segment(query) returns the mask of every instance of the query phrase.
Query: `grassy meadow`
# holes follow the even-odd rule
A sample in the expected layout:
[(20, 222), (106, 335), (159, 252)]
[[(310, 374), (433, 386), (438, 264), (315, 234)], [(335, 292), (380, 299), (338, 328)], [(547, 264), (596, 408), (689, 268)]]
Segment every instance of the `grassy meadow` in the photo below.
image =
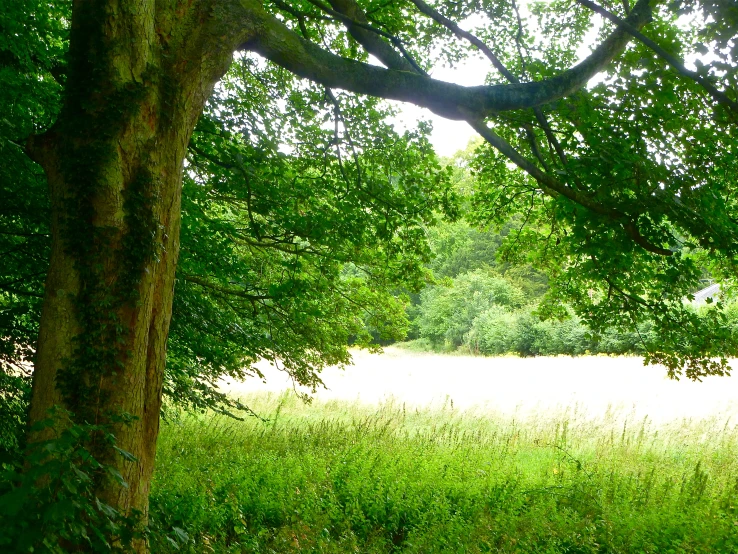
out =
[(411, 409), (398, 402), (369, 407), (345, 401), (315, 402), (307, 407), (293, 395), (261, 393), (248, 398), (249, 405), (264, 418), (239, 421), (213, 414), (183, 416), (163, 424), (151, 500), (154, 552), (222, 553), (358, 552), (664, 553), (738, 553), (738, 430), (732, 422), (718, 419), (675, 422), (659, 426), (612, 412), (598, 420), (574, 410), (528, 416), (524, 419), (471, 411), (460, 412), (450, 405), (430, 410)]

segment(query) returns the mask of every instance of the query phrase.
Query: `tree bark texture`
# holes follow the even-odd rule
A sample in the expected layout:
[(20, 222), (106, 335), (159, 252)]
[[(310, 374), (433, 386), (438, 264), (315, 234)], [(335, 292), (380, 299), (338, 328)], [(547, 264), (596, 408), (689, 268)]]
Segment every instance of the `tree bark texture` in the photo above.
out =
[[(30, 139), (28, 153), (41, 164), (47, 174), (52, 206), (52, 250), (42, 313), (30, 416), (31, 424), (45, 419), (53, 405), (72, 411), (74, 423), (109, 425), (118, 447), (136, 456), (136, 463), (101, 448), (102, 460), (119, 470), (129, 487), (104, 479), (97, 487), (97, 496), (127, 516), (137, 509), (146, 517), (160, 413), (162, 380), (179, 244), (181, 181), (187, 146), (195, 124), (215, 83), (227, 69), (237, 44), (212, 39), (225, 34), (212, 15), (212, 6), (157, 2), (150, 0), (126, 1), (75, 0), (70, 43), (70, 63), (63, 110), (57, 122), (47, 133)], [(31, 441), (48, 438), (57, 430), (51, 428), (29, 437)]]

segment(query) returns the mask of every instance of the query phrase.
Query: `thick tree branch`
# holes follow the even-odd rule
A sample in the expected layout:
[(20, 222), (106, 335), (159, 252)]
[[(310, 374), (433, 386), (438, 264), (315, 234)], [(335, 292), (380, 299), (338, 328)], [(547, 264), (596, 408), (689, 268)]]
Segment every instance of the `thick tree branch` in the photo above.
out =
[[(481, 119), (467, 118), (467, 122), (488, 142), (514, 163), (534, 178), (545, 193), (553, 197), (562, 195), (598, 214), (620, 223), (626, 234), (636, 243), (648, 251), (662, 255), (672, 255), (671, 251), (652, 244), (643, 237), (637, 226), (629, 216), (619, 211), (602, 205), (554, 178), (537, 167), (518, 152), (515, 148), (489, 128)], [(505, 67), (485, 43), (473, 35), (461, 29), (458, 25), (435, 10), (422, 0), (412, 0), (419, 10), (453, 32), (457, 37), (467, 40), (483, 52), (497, 70), (515, 85), (521, 85), (520, 80)], [(367, 33), (362, 43), (368, 51), (376, 56), (391, 69), (402, 69), (406, 71), (413, 71), (415, 67), (397, 54), (380, 36)], [(563, 164), (567, 162), (566, 154), (554, 134), (540, 107), (536, 106), (533, 110), (538, 121)], [(330, 0), (333, 6), (352, 20), (365, 20), (365, 15), (354, 0)], [(530, 127), (526, 128), (533, 152), (544, 165), (542, 157), (538, 153), (537, 142)], [(314, 3), (319, 0), (309, 0)]]
[[(267, 12), (254, 0), (241, 0), (241, 17), (243, 26), (260, 29), (259, 33), (243, 33), (246, 37), (240, 48), (258, 53), (299, 76), (310, 79), (333, 88), (340, 88), (354, 92), (414, 103), (450, 119), (465, 120), (473, 116), (479, 117), (501, 111), (534, 107), (559, 99), (579, 89), (623, 50), (631, 37), (626, 31), (617, 29), (583, 62), (552, 78), (537, 82), (492, 86), (465, 87), (432, 79), (407, 71), (389, 70), (342, 58), (304, 40)], [(643, 26), (651, 18), (647, 0), (639, 0), (626, 21), (636, 28)]]
[[(510, 83), (519, 84), (520, 80), (506, 68), (495, 54), (484, 42), (474, 35), (460, 28), (457, 24), (434, 9), (422, 0), (411, 0), (421, 12), (448, 29), (458, 37), (467, 40), (488, 58), (492, 64)], [(565, 166), (567, 162), (566, 154), (554, 134), (541, 108), (538, 106), (533, 108), (535, 116), (545, 134), (547, 139), (555, 150), (561, 162)], [(539, 152), (536, 139), (531, 128), (527, 126), (526, 131), (533, 152), (545, 168), (545, 163)]]
[[(629, 40), (629, 33), (619, 27), (584, 61), (559, 75), (542, 81), (526, 83), (514, 82), (509, 85), (466, 87), (432, 79), (411, 71), (379, 68), (337, 56), (301, 38), (251, 0), (240, 0), (246, 20), (254, 28), (261, 28), (262, 32), (249, 34), (251, 38), (242, 44), (242, 49), (254, 51), (301, 77), (308, 78), (327, 86), (380, 97), (410, 102), (428, 109), (446, 118), (466, 121), (493, 146), (536, 180), (544, 192), (554, 197), (561, 195), (586, 208), (619, 223), (629, 237), (646, 250), (662, 255), (671, 255), (671, 251), (652, 244), (640, 234), (632, 216), (601, 204), (544, 172), (524, 157), (483, 123), (483, 116), (503, 111), (536, 107), (575, 92), (625, 48)], [(640, 28), (650, 20), (649, 0), (638, 0), (626, 21), (631, 27)], [(344, 0), (349, 10), (351, 0)], [(378, 49), (375, 42), (368, 47)]]
[(315, 19), (321, 21), (333, 21), (332, 18), (325, 16), (317, 16), (308, 12), (302, 11), (295, 8), (286, 2), (282, 0), (271, 0), (279, 9), (291, 15), (296, 18), (301, 19)]

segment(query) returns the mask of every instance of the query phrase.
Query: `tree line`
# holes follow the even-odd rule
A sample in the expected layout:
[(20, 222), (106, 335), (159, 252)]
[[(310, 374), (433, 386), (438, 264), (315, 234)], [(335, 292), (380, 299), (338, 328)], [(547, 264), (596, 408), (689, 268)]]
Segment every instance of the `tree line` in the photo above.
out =
[[(408, 299), (409, 341), (404, 347), (416, 350), (451, 352), (455, 351), (490, 356), (513, 354), (528, 356), (604, 354), (619, 355), (643, 355), (658, 347), (658, 337), (649, 321), (636, 326), (610, 327), (599, 333), (593, 332), (569, 306), (559, 318), (542, 319), (538, 309), (549, 288), (546, 274), (528, 265), (512, 265), (498, 258), (497, 253), (504, 241), (515, 240), (517, 228), (513, 222), (498, 230), (480, 230), (463, 221), (442, 223), (428, 234), (434, 257), (428, 266), (435, 276), (434, 283)], [(732, 299), (717, 297), (726, 304), (726, 328), (738, 333), (738, 304)], [(715, 308), (715, 301), (692, 307), (695, 314), (702, 317)], [(683, 302), (690, 303), (689, 296)]]

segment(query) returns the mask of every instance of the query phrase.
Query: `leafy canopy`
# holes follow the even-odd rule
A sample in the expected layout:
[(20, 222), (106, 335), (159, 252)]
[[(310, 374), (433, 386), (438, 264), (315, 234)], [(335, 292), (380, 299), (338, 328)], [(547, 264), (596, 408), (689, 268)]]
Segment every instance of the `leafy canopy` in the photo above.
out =
[[(252, 55), (239, 56), (209, 102), (192, 139), (183, 185), (181, 250), (170, 334), (164, 392), (178, 406), (229, 410), (240, 405), (214, 389), (223, 375), (239, 378), (259, 372), (250, 364), (264, 357), (279, 364), (299, 383), (313, 388), (321, 384), (317, 373), (324, 365), (349, 363), (348, 344), (374, 347), (370, 328), (386, 341), (404, 338), (407, 325), (404, 298), (393, 294), (398, 288), (416, 292), (425, 281), (430, 254), (424, 232), (443, 213), (455, 216), (456, 202), (447, 170), (441, 168), (427, 139), (428, 126), (399, 135), (385, 120), (392, 110), (377, 100), (339, 93), (304, 81)], [(5, 31), (0, 48), (0, 98), (7, 111), (0, 123), (0, 173), (0, 250), (4, 255), (0, 285), (0, 399), (0, 450), (13, 451), (22, 439), (23, 412), (30, 392), (28, 370), (33, 359), (50, 242), (46, 185), (43, 173), (23, 152), (28, 137), (52, 125), (59, 110), (64, 82), (70, 4), (57, 5), (9, 3), (2, 24)]]

